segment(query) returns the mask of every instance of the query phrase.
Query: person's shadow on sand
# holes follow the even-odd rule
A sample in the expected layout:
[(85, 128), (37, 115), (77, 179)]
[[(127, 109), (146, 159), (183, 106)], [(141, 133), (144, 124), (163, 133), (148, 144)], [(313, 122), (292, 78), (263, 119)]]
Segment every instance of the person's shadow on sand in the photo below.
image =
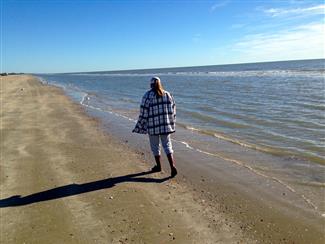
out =
[(157, 183), (161, 183), (171, 178), (171, 176), (159, 179), (153, 178), (142, 177), (136, 178), (139, 176), (147, 175), (153, 173), (152, 171), (146, 171), (148, 172), (143, 172), (121, 176), (90, 182), (82, 184), (71, 184), (32, 194), (24, 197), (20, 195), (16, 195), (5, 199), (0, 199), (0, 208), (20, 206), (45, 201), (76, 195), (84, 193), (103, 189), (110, 188), (120, 183), (127, 182)]

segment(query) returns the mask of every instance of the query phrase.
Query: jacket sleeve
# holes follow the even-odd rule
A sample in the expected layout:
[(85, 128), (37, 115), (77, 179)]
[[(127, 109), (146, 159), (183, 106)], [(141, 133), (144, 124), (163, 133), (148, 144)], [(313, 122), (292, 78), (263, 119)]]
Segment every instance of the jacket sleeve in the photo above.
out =
[(173, 95), (171, 94), (172, 105), (173, 113), (174, 122), (176, 122), (176, 105)]
[(147, 95), (148, 94), (145, 94), (142, 99), (142, 101), (140, 107), (140, 112), (138, 120), (135, 127), (132, 132), (142, 134), (147, 134), (147, 129), (149, 105), (149, 99)]

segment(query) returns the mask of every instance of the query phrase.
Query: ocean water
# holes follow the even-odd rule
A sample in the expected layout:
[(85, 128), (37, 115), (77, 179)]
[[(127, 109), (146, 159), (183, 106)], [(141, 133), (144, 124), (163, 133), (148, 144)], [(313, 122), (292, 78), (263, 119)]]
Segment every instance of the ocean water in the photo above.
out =
[[(324, 187), (325, 183), (325, 59), (321, 60), (308, 60), (243, 64), (142, 70), (112, 71), (54, 74), (36, 74), (43, 82), (61, 87), (76, 101), (90, 109), (99, 111), (103, 114), (114, 114), (128, 122), (131, 132), (138, 115), (140, 102), (143, 95), (149, 88), (150, 78), (159, 75), (165, 88), (173, 94), (177, 105), (177, 131), (175, 139), (190, 150), (195, 150), (205, 156), (214, 156), (242, 166), (261, 176), (277, 181), (292, 192), (299, 194), (308, 205), (325, 217)], [(221, 141), (230, 146), (220, 147)]]
[(117, 111), (132, 119), (136, 119), (141, 98), (144, 93), (149, 87), (150, 76), (159, 75), (165, 88), (173, 94), (177, 103), (177, 117), (178, 125), (188, 129), (196, 130), (208, 136), (212, 136), (244, 146), (276, 155), (308, 160), (314, 163), (325, 164), (325, 60), (306, 60), (304, 61), (295, 61), (194, 67), (141, 70), (102, 72), (47, 74), (37, 75), (48, 82), (64, 87), (69, 94), (80, 100), (86, 95), (84, 102), (91, 106), (104, 110)]

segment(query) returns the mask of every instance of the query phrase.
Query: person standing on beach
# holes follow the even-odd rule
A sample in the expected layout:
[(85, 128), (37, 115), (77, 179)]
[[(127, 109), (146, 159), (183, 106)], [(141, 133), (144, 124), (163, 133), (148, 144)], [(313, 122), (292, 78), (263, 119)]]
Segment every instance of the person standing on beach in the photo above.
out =
[(150, 85), (151, 89), (144, 94), (140, 107), (140, 114), (135, 127), (132, 132), (142, 134), (149, 134), (149, 138), (151, 149), (155, 158), (156, 164), (152, 169), (152, 172), (161, 172), (160, 151), (160, 140), (168, 159), (170, 165), (172, 177), (176, 176), (177, 172), (173, 156), (172, 144), (170, 134), (175, 132), (176, 112), (176, 105), (173, 96), (169, 92), (164, 90), (159, 77), (152, 77)]

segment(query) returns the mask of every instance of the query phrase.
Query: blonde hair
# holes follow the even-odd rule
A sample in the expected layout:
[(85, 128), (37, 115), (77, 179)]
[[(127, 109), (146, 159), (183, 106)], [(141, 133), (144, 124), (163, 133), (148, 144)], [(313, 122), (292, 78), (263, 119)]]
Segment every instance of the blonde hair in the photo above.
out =
[(151, 80), (151, 87), (159, 97), (163, 96), (164, 92), (164, 89), (162, 85), (159, 77), (153, 77)]

